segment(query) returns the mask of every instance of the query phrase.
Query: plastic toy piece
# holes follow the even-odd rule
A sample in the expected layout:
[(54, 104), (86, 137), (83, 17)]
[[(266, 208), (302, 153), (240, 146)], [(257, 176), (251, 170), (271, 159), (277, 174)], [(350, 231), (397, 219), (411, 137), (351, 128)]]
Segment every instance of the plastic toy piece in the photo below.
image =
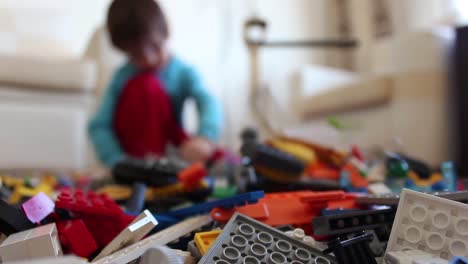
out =
[(207, 215), (201, 215), (203, 216), (194, 217), (186, 220), (166, 229), (146, 238), (139, 242), (118, 251), (97, 261), (92, 262), (92, 264), (102, 264), (106, 263), (121, 264), (126, 264), (142, 256), (149, 248), (166, 245), (168, 243), (177, 239), (182, 236), (200, 228), (208, 224), (213, 220)]
[(98, 260), (115, 252), (125, 247), (133, 244), (139, 241), (151, 231), (158, 223), (151, 213), (147, 210), (146, 210), (141, 214), (126, 228), (108, 245), (106, 246), (94, 260)]
[(350, 211), (351, 212), (334, 215), (323, 216), (317, 217), (313, 219), (313, 225), (314, 235), (319, 236), (333, 236), (361, 232), (365, 230), (371, 230), (385, 226), (391, 226), (392, 224), (395, 213), (395, 209), (380, 209), (378, 210)]
[[(388, 194), (376, 195), (356, 196), (356, 203), (363, 206), (374, 205), (383, 205), (394, 206), (398, 205), (399, 200), (401, 195), (393, 193)], [(460, 191), (458, 192), (441, 192), (429, 193), (431, 195), (446, 199), (460, 202), (464, 203), (468, 203), (468, 191)]]
[(64, 257), (45, 258), (30, 260), (24, 261), (14, 262), (14, 264), (89, 264), (87, 261), (82, 258), (80, 258), (72, 256), (62, 256)]
[(142, 212), (144, 207), (146, 190), (146, 185), (143, 183), (134, 182), (132, 190), (132, 193), (130, 197), (127, 201), (125, 205), (125, 206), (127, 213), (134, 215), (138, 214)]
[(20, 202), (23, 197), (32, 197), (42, 192), (50, 196), (53, 192), (55, 185), (56, 187), (57, 181), (54, 177), (50, 175), (46, 175), (36, 187), (29, 187), (22, 184), (18, 185), (14, 185), (14, 189), (12, 194), (7, 201), (11, 204), (16, 204)]
[(23, 202), (22, 208), (26, 215), (29, 220), (34, 223), (40, 223), (44, 219), (50, 214), (53, 213), (55, 205), (53, 201), (44, 193), (41, 192), (30, 199), (24, 203)]
[(21, 211), (8, 204), (4, 201), (0, 199), (0, 232), (6, 235), (10, 235), (16, 233), (29, 229), (34, 228), (34, 226)]
[(305, 166), (302, 161), (287, 153), (274, 148), (267, 145), (254, 142), (247, 142), (242, 146), (241, 151), (242, 154), (250, 158), (251, 163), (258, 172), (263, 176), (271, 180), (279, 182), (288, 182), (295, 181), (300, 178), (305, 168)]
[(205, 167), (202, 163), (194, 163), (194, 164), (187, 168), (179, 172), (178, 177), (179, 182), (181, 182), (187, 191), (190, 191), (196, 188), (201, 180), (207, 175), (207, 171)]
[(339, 239), (333, 241), (329, 243), (329, 248), (324, 251), (324, 253), (329, 253), (333, 252), (339, 264), (352, 264), (356, 263), (369, 264), (377, 264), (377, 263), (369, 247), (369, 243), (372, 239), (372, 235), (368, 234), (361, 234), (349, 240), (343, 241)]
[(112, 200), (105, 195), (99, 195), (93, 192), (84, 192), (80, 190), (76, 190), (64, 189), (57, 198), (56, 203), (56, 208), (68, 210), (80, 216), (100, 247), (104, 247), (118, 235), (128, 224), (134, 220), (134, 217), (125, 215), (122, 209)]
[(306, 175), (312, 178), (317, 179), (326, 179), (333, 180), (335, 181), (339, 179), (340, 175), (339, 169), (328, 166), (325, 164), (321, 162), (314, 162), (316, 163), (312, 163), (307, 167), (306, 171)]
[(331, 256), (322, 254), (320, 251), (304, 243), (290, 237), (278, 230), (243, 215), (236, 213), (227, 224), (210, 249), (203, 257), (198, 264), (213, 263), (219, 264), (228, 263), (325, 263), (336, 263), (335, 259)]
[(321, 210), (327, 207), (330, 202), (326, 199), (335, 199), (348, 198), (343, 191), (318, 192), (304, 191), (295, 192), (273, 193), (267, 194), (255, 204), (238, 207), (231, 209), (227, 209), (217, 208), (212, 210), (211, 214), (214, 220), (222, 222), (227, 222), (235, 212), (239, 212), (271, 226), (292, 225), (310, 225), (314, 217), (319, 215)]
[(297, 225), (310, 225), (311, 222), (314, 216), (319, 215), (320, 211), (319, 209), (313, 210), (309, 203), (303, 203), (301, 200), (301, 194), (311, 193), (308, 190), (303, 192), (278, 193), (270, 194), (266, 194), (264, 198), (259, 200), (258, 203), (234, 208), (235, 209), (227, 209), (217, 208), (212, 210), (211, 214), (214, 220), (222, 222), (227, 222), (234, 214), (236, 212), (249, 216), (271, 226), (279, 226), (288, 224)]
[(434, 257), (448, 260), (456, 256), (468, 256), (468, 240), (466, 239), (468, 235), (468, 205), (426, 194), (404, 189), (402, 193), (393, 225), (387, 248), (387, 252), (398, 251), (409, 249), (418, 249), (430, 254)]
[(456, 257), (454, 257), (450, 262), (450, 264), (468, 264), (468, 258)]
[(239, 206), (247, 204), (250, 204), (258, 202), (258, 200), (264, 196), (264, 191), (258, 191), (254, 192), (242, 194), (229, 198), (220, 200), (212, 201), (200, 204), (194, 205), (194, 206), (173, 211), (167, 213), (168, 216), (179, 218), (183, 218), (199, 214), (208, 213), (213, 209), (218, 207), (227, 208), (231, 208), (235, 206)]
[(445, 260), (439, 258), (435, 258), (430, 254), (424, 252), (420, 250), (405, 250), (401, 251), (388, 252), (386, 256), (386, 263), (391, 264), (444, 264), (448, 264), (449, 262)]
[(195, 263), (193, 257), (187, 252), (176, 250), (166, 247), (159, 247), (155, 248), (150, 248), (142, 255), (140, 259), (136, 264), (148, 264), (161, 263), (182, 264), (188, 264)]
[(19, 261), (24, 260), (31, 260), (37, 258), (54, 257), (62, 255), (62, 251), (60, 245), (57, 235), (57, 229), (55, 223), (43, 226), (10, 235), (0, 246), (0, 255), (3, 262)]
[(55, 204), (58, 209), (64, 209), (79, 213), (108, 216), (119, 216), (123, 214), (122, 209), (112, 200), (105, 195), (99, 195), (93, 192), (84, 192), (80, 190), (63, 189), (57, 199)]
[(305, 235), (305, 231), (303, 229), (297, 228), (291, 231), (286, 231), (285, 234), (290, 237), (302, 242), (310, 246), (315, 247), (316, 243), (316, 242), (312, 237), (308, 236)]
[(201, 259), (202, 256), (199, 249), (198, 248), (194, 240), (193, 240), (189, 242), (187, 246), (187, 251), (191, 253), (191, 255), (195, 258), (197, 262)]
[(146, 161), (135, 159), (127, 159), (118, 163), (112, 170), (112, 175), (117, 182), (130, 185), (136, 182), (142, 182), (150, 186), (161, 186), (175, 184), (177, 181), (177, 173), (182, 169), (175, 164), (166, 159), (162, 159), (154, 161)]
[(95, 240), (81, 219), (74, 219), (72, 220), (63, 221), (57, 223), (57, 227), (61, 244), (65, 253), (72, 253), (76, 255), (84, 258), (88, 258), (91, 254), (98, 250), (98, 246)]
[(272, 146), (280, 150), (290, 154), (296, 157), (302, 161), (303, 162), (308, 164), (312, 163), (315, 163), (317, 158), (315, 154), (314, 150), (311, 149), (301, 144), (295, 142), (291, 142), (283, 139), (274, 139), (267, 141), (267, 144)]
[(349, 163), (348, 163), (343, 167), (342, 172), (343, 175), (343, 172), (347, 172), (349, 175), (349, 180), (353, 188), (364, 188), (368, 186), (368, 181), (362, 176), (360, 172), (353, 164)]
[(213, 231), (198, 233), (195, 234), (194, 239), (198, 249), (202, 256), (205, 255), (216, 239), (222, 231), (220, 230), (213, 230)]

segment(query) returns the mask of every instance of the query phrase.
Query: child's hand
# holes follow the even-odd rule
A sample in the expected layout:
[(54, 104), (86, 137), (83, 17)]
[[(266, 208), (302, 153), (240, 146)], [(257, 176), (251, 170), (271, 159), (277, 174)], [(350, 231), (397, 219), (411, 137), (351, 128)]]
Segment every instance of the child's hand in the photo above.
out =
[(181, 145), (180, 149), (181, 157), (190, 162), (205, 162), (209, 160), (213, 154), (215, 150), (215, 146), (208, 140), (200, 137), (193, 137), (188, 140)]

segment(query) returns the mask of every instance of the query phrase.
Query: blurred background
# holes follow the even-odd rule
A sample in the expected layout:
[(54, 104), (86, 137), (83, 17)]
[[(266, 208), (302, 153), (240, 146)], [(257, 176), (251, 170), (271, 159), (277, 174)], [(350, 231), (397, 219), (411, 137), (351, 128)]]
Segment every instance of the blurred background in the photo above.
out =
[[(467, 131), (463, 124), (463, 76), (464, 65), (462, 44), (466, 34), (461, 26), (468, 20), (468, 2), (463, 0), (182, 0), (160, 0), (171, 22), (171, 45), (173, 50), (200, 70), (211, 92), (221, 100), (226, 114), (224, 133), (220, 145), (236, 151), (240, 145), (239, 132), (248, 125), (267, 135), (268, 131), (252, 111), (250, 96), (254, 85), (260, 90), (255, 102), (269, 125), (285, 134), (339, 148), (355, 144), (366, 150), (377, 148), (401, 151), (435, 166), (446, 160), (455, 160), (461, 163), (468, 157), (462, 135)], [(98, 166), (88, 144), (86, 125), (112, 72), (123, 60), (121, 55), (110, 47), (103, 24), (110, 0), (0, 0), (0, 169), (85, 169)], [(290, 47), (260, 48), (258, 59), (254, 63), (244, 38), (244, 23), (254, 17), (267, 21), (266, 39), (270, 40), (289, 41), (344, 39), (355, 40), (357, 44), (354, 48)], [(197, 125), (194, 105), (188, 103), (185, 118), (190, 130), (194, 131)], [(251, 74), (253, 66), (259, 67), (258, 77)]]

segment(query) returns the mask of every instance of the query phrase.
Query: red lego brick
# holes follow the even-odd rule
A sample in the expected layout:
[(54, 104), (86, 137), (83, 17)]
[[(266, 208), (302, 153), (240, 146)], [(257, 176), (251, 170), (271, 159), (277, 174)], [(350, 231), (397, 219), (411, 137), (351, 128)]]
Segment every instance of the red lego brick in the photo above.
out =
[(119, 217), (100, 216), (96, 215), (86, 215), (80, 216), (88, 229), (93, 236), (100, 247), (104, 247), (108, 245), (113, 239), (133, 221), (134, 217), (123, 215)]
[(58, 231), (61, 244), (63, 249), (65, 253), (72, 253), (83, 258), (87, 258), (99, 248), (95, 240), (81, 219), (73, 219), (75, 220), (70, 220), (59, 222), (57, 224)]
[(363, 188), (368, 187), (368, 182), (366, 178), (362, 176), (358, 169), (352, 164), (351, 163), (347, 163), (344, 167), (343, 170), (347, 171), (350, 175), (349, 180), (350, 180), (353, 187), (358, 188)]
[(361, 151), (356, 145), (352, 145), (351, 150), (351, 155), (357, 158), (359, 161), (364, 162), (365, 160), (364, 156)]
[(207, 175), (207, 170), (203, 164), (201, 163), (194, 163), (194, 164), (178, 173), (178, 180), (182, 183), (186, 190), (190, 191), (198, 187), (199, 186), (199, 182)]
[(103, 194), (97, 194), (93, 192), (84, 192), (80, 190), (63, 189), (57, 199), (55, 203), (56, 208), (69, 210), (76, 213), (80, 213), (96, 215), (109, 216), (119, 216), (124, 214), (121, 208), (111, 199), (107, 195)]

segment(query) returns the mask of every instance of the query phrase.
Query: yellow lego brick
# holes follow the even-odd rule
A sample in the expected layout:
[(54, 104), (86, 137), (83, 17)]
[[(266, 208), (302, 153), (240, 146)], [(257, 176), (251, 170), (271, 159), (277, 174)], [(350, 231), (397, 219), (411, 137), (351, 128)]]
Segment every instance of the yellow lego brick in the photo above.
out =
[(46, 175), (41, 181), (39, 185), (33, 188), (28, 187), (23, 185), (23, 183), (21, 184), (14, 185), (14, 189), (12, 194), (7, 201), (11, 204), (16, 204), (20, 202), (23, 197), (32, 197), (36, 195), (41, 192), (45, 193), (46, 194), (51, 197), (53, 194), (53, 192), (57, 182), (55, 178), (54, 177), (50, 175)]
[[(183, 185), (179, 183), (175, 184), (156, 188), (148, 188), (145, 194), (145, 200), (149, 201), (167, 197), (175, 196), (181, 194), (182, 194), (186, 191)], [(97, 190), (96, 193), (100, 194), (104, 194), (108, 195), (111, 199), (118, 200), (124, 200), (128, 199), (131, 195), (132, 190), (131, 187), (123, 185), (107, 185)], [(202, 180), (198, 188), (208, 188), (208, 184)]]
[(311, 163), (316, 161), (316, 156), (315, 151), (310, 148), (299, 143), (295, 142), (290, 142), (286, 140), (282, 139), (274, 139), (267, 142), (267, 143), (276, 148), (280, 150), (290, 154), (294, 156), (302, 161), (306, 163)]
[(97, 190), (96, 191), (97, 194), (104, 194), (108, 196), (110, 198), (114, 200), (125, 200), (129, 198), (131, 194), (132, 190), (129, 186), (121, 185), (107, 185)]
[(197, 246), (202, 256), (206, 254), (218, 236), (222, 231), (223, 230), (215, 230), (207, 232), (196, 233), (194, 239)]
[(441, 174), (439, 173), (435, 173), (431, 175), (429, 179), (420, 179), (418, 175), (415, 172), (411, 171), (408, 173), (408, 177), (418, 186), (427, 187), (427, 186), (431, 186), (436, 183), (442, 180), (443, 178)]

